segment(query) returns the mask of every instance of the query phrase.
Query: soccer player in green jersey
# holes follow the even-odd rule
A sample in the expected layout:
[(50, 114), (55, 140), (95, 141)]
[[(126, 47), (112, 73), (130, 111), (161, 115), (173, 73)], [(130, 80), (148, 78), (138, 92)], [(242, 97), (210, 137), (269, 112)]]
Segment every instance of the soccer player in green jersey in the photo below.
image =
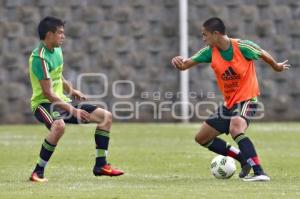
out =
[(31, 175), (30, 180), (36, 182), (45, 182), (48, 180), (44, 176), (44, 170), (57, 145), (59, 140), (63, 136), (65, 128), (65, 123), (71, 123), (75, 124), (84, 123), (95, 123), (97, 124), (94, 136), (96, 145), (96, 158), (93, 172), (95, 176), (107, 175), (108, 176), (118, 176), (123, 174), (124, 172), (120, 170), (112, 168), (107, 162), (106, 158), (109, 142), (109, 138), (112, 121), (112, 115), (110, 112), (93, 105), (89, 104), (80, 103), (76, 105), (63, 93), (65, 92), (77, 100), (82, 101), (86, 100), (85, 95), (78, 90), (74, 89), (62, 76), (63, 66), (63, 56), (61, 46), (65, 38), (64, 29), (64, 22), (58, 18), (52, 17), (46, 17), (39, 22), (38, 29), (38, 33), (41, 41), (37, 48), (34, 49), (29, 59), (29, 67), (32, 90), (31, 107), (35, 116), (40, 122), (44, 123), (49, 130), (49, 132), (42, 144), (38, 160), (34, 170)]
[[(271, 55), (254, 43), (248, 40), (232, 39), (227, 36), (225, 25), (221, 19), (213, 17), (205, 21), (202, 28), (203, 41), (208, 45), (188, 59), (178, 55), (171, 60), (174, 67), (180, 70), (185, 70), (200, 63), (210, 63), (216, 77), (219, 89), (224, 97), (224, 105), (218, 107), (215, 113), (206, 120), (201, 127), (195, 138), (196, 142), (214, 152), (221, 155), (233, 157), (241, 163), (242, 170), (238, 176), (245, 181), (269, 181), (270, 179), (264, 171), (261, 165), (253, 143), (245, 133), (249, 125), (250, 119), (252, 119), (257, 109), (257, 97), (259, 94), (259, 89), (255, 69), (254, 60), (261, 59), (272, 67), (275, 71), (279, 72), (287, 70), (290, 66), (287, 60), (278, 64)], [(217, 136), (223, 133), (230, 134), (239, 147), (238, 149), (230, 145)], [(249, 177), (248, 175), (252, 167), (254, 175)]]

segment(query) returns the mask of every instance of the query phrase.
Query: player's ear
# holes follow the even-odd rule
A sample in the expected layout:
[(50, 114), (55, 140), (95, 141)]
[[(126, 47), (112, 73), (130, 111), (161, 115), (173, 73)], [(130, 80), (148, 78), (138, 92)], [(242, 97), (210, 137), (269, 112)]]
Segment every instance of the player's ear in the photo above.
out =
[(213, 31), (212, 34), (213, 39), (216, 40), (217, 38), (220, 34), (218, 31)]
[(52, 37), (54, 33), (50, 31), (49, 30), (46, 34), (45, 38), (51, 38)]
[(218, 35), (222, 34), (218, 31), (214, 31), (214, 33), (213, 31), (214, 35), (218, 36)]

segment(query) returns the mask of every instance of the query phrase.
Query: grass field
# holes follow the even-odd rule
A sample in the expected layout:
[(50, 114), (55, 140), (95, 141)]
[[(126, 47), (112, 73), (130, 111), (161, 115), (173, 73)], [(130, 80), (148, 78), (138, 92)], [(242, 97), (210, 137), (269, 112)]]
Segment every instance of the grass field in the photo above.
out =
[[(56, 150), (47, 168), (46, 172), (49, 182), (45, 184), (35, 184), (27, 181), (39, 153), (40, 146), (45, 135), (46, 129), (40, 125), (8, 126), (0, 126), (0, 198), (23, 198), (37, 199), (54, 198), (105, 198), (118, 199), (129, 198), (133, 199), (152, 198), (182, 198), (186, 199), (195, 198), (204, 198), (253, 199), (257, 198), (268, 199), (300, 199), (300, 124), (294, 123), (260, 123), (250, 126), (248, 133), (255, 144), (265, 169), (272, 179), (266, 183), (257, 182), (253, 183), (243, 182), (235, 174), (230, 180), (217, 180), (210, 173), (209, 167), (211, 160), (215, 155), (194, 143), (194, 135), (198, 128), (199, 124), (115, 124), (112, 129), (109, 161), (117, 167), (127, 172), (124, 176), (114, 178), (108, 177), (94, 177), (91, 170), (94, 163), (94, 143), (93, 132), (94, 126), (68, 126), (64, 136)], [(229, 136), (221, 136), (232, 143)]]

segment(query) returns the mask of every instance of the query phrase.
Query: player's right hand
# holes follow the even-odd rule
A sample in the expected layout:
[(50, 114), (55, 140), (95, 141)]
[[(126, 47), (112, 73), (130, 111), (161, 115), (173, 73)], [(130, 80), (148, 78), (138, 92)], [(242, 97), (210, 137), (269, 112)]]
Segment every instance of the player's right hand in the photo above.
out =
[(90, 120), (90, 114), (84, 110), (80, 109), (74, 109), (73, 114), (72, 112), (73, 116), (74, 116), (81, 121), (85, 122), (89, 122)]
[(178, 56), (174, 57), (171, 61), (172, 65), (176, 68), (180, 70), (183, 70), (183, 62), (184, 58), (181, 56)]

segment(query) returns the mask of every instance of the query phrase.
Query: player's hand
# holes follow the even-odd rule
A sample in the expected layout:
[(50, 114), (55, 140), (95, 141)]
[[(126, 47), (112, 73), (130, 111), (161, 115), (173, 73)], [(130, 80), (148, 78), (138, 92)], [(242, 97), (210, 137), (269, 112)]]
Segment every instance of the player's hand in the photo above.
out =
[(87, 97), (81, 92), (79, 90), (73, 89), (71, 95), (77, 100), (78, 100), (82, 101), (87, 99)]
[(81, 121), (85, 122), (89, 122), (90, 120), (90, 114), (84, 110), (80, 109), (74, 109), (72, 113), (73, 117), (74, 116)]
[(182, 61), (185, 59), (181, 56), (178, 56), (174, 57), (171, 61), (172, 65), (176, 68), (180, 70), (184, 70), (183, 66), (184, 62)]
[(277, 66), (273, 69), (278, 72), (279, 72), (287, 70), (292, 66), (289, 64), (288, 65), (288, 60), (283, 61), (285, 62), (277, 63)]

